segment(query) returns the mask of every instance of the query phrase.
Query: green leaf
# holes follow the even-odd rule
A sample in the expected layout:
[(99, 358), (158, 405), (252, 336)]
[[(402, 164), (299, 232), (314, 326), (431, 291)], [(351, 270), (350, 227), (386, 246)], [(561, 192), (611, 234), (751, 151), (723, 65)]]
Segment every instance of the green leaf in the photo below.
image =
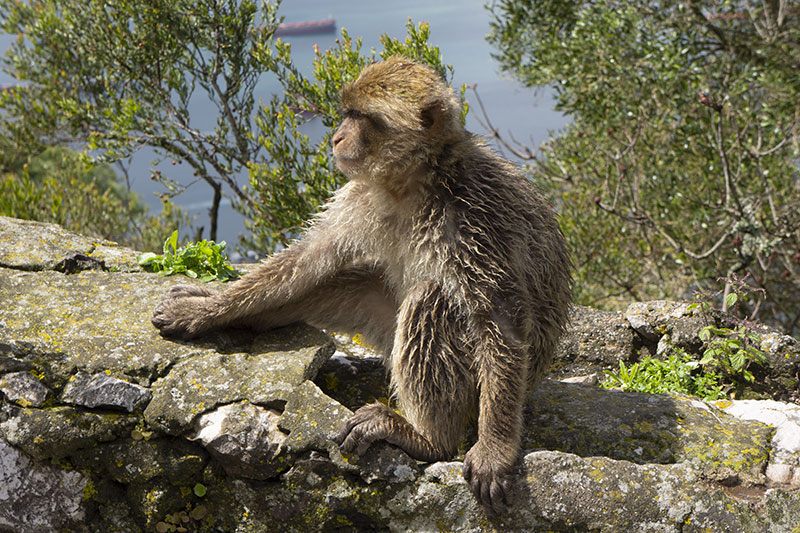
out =
[(141, 266), (146, 266), (151, 264), (158, 259), (157, 254), (151, 252), (147, 252), (140, 255), (137, 259), (138, 264)]
[(164, 255), (172, 254), (176, 253), (177, 249), (178, 230), (176, 229), (165, 242), (163, 248)]
[(725, 300), (727, 308), (731, 308), (734, 307), (737, 302), (739, 298), (737, 294), (732, 292), (728, 294), (725, 298)]

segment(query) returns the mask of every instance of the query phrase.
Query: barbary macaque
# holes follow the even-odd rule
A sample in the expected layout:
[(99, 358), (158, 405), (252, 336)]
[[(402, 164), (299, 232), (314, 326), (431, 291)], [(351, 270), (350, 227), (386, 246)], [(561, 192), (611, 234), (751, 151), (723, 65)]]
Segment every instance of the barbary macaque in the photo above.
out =
[(257, 269), (219, 293), (192, 286), (173, 287), (156, 309), (151, 322), (165, 335), (190, 339), (214, 328), (232, 325), (273, 328), (300, 321), (332, 331), (358, 333), (384, 354), (394, 397), (403, 415), (380, 403), (360, 407), (335, 438), (344, 450), (362, 454), (379, 439), (398, 446), (418, 461), (451, 459), (469, 429), (477, 423), (477, 441), (465, 455), (463, 474), (478, 500), (495, 513), (506, 509), (520, 448), (523, 402), (548, 367), (571, 306), (571, 265), (567, 248), (554, 214), (527, 178), (462, 126), (458, 98), (435, 70), (398, 55), (366, 67), (357, 79), (342, 89), (341, 102), (345, 118), (332, 139), (334, 160), (349, 181), (336, 191), (299, 240), (265, 260)]

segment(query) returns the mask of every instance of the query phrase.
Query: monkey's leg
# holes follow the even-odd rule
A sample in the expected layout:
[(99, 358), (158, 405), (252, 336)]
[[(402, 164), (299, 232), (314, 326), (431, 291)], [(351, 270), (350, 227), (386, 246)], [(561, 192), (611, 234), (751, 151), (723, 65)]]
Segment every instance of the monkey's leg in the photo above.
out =
[(514, 477), (514, 470), (518, 457), (521, 435), (523, 401), (527, 393), (528, 346), (521, 342), (519, 334), (501, 309), (489, 312), (489, 318), (474, 327), (483, 334), (476, 349), (476, 356), (479, 396), (478, 441), (465, 455), (463, 476), (470, 485), (476, 497), (482, 504), (495, 513), (502, 513), (509, 504), (509, 493)]
[(466, 427), (474, 418), (476, 401), (475, 383), (469, 368), (469, 362), (457, 344), (459, 323), (436, 283), (428, 282), (418, 285), (407, 297), (400, 309), (397, 320), (397, 329), (391, 358), (392, 385), (400, 407), (406, 416), (407, 420), (383, 404), (374, 404), (360, 408), (335, 439), (347, 451), (365, 452), (369, 445), (377, 440), (384, 440), (399, 447), (418, 460), (433, 461), (452, 457), (464, 435)]

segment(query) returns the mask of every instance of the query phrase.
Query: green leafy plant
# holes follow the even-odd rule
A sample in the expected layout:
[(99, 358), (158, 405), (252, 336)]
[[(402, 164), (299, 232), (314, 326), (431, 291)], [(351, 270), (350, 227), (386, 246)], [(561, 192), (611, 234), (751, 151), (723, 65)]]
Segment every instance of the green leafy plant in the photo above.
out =
[(188, 243), (184, 246), (177, 247), (178, 232), (176, 229), (165, 242), (163, 248), (163, 255), (158, 255), (150, 252), (142, 254), (138, 257), (138, 264), (164, 276), (181, 273), (191, 278), (207, 282), (215, 279), (222, 282), (239, 277), (240, 273), (226, 263), (227, 257), (225, 250), (226, 245), (224, 241), (217, 243), (205, 240), (194, 243)]
[(704, 355), (698, 363), (711, 368), (720, 368), (725, 374), (740, 378), (749, 383), (754, 382), (754, 376), (748, 368), (754, 362), (758, 364), (764, 363), (766, 359), (762, 351), (757, 347), (760, 342), (760, 336), (748, 331), (744, 326), (737, 326), (733, 328), (722, 328), (710, 325), (703, 328), (700, 333), (700, 337), (706, 345)]
[(759, 347), (761, 339), (752, 329), (751, 322), (739, 316), (740, 306), (748, 301), (752, 292), (744, 280), (730, 275), (725, 281), (731, 291), (723, 297), (723, 311), (729, 311), (728, 317), (733, 323), (730, 327), (717, 325), (711, 321), (711, 301), (714, 295), (703, 297), (689, 306), (689, 310), (699, 309), (706, 322), (698, 335), (704, 344), (703, 356), (698, 363), (707, 368), (720, 370), (733, 381), (753, 383), (755, 378), (749, 367), (753, 364), (761, 364), (766, 362), (766, 357)]
[(684, 352), (679, 350), (664, 359), (658, 359), (646, 356), (640, 361), (629, 366), (620, 360), (618, 372), (605, 371), (605, 379), (600, 385), (604, 389), (619, 388), (626, 390), (656, 394), (669, 392), (686, 394), (700, 397), (707, 400), (713, 400), (725, 397), (724, 389), (719, 375), (713, 372), (699, 370), (700, 363)]

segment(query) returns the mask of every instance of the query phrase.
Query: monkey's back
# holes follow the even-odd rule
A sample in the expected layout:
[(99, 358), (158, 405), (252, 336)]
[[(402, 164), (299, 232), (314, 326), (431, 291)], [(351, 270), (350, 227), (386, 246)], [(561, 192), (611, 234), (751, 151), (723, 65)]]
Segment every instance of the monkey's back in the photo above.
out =
[[(502, 300), (512, 312), (511, 320), (530, 347), (530, 379), (535, 382), (546, 369), (567, 322), (572, 299), (571, 262), (566, 243), (553, 212), (530, 180), (524, 177), (511, 163), (495, 154), (481, 142), (474, 138), (439, 163), (440, 182), (430, 209), (440, 210), (441, 216), (452, 221), (458, 252), (452, 257), (465, 289), (473, 296), (486, 299), (490, 305)], [(422, 216), (431, 219), (437, 216), (430, 213)]]

